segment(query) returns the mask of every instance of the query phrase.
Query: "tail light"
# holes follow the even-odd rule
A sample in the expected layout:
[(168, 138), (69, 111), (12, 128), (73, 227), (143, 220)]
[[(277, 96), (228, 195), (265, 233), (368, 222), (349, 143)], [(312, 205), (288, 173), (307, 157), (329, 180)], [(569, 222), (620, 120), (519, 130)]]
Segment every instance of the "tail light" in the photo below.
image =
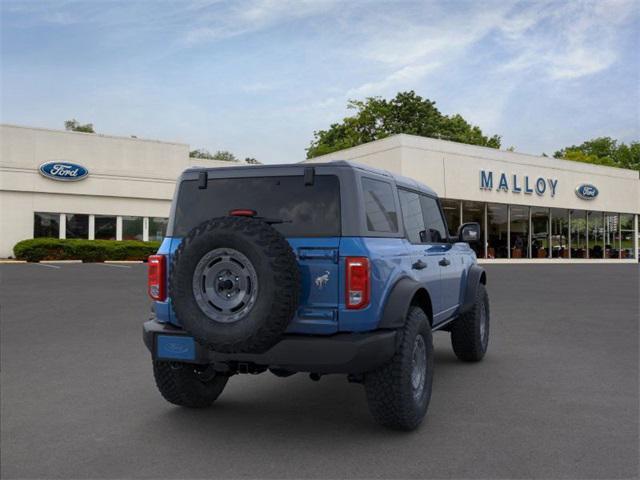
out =
[(370, 300), (370, 274), (369, 259), (365, 257), (346, 257), (346, 296), (345, 300), (346, 308), (351, 309), (361, 309), (367, 306)]
[(153, 255), (148, 257), (148, 294), (153, 300), (164, 301), (166, 297), (165, 279), (166, 271), (166, 257), (163, 255)]

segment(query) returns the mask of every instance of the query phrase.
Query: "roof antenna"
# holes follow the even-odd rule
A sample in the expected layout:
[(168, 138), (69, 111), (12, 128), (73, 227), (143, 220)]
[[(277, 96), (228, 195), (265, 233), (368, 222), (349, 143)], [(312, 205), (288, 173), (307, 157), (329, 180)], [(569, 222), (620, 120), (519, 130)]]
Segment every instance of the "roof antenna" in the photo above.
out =
[(306, 186), (310, 186), (314, 184), (315, 171), (314, 167), (305, 167), (304, 172), (304, 185)]

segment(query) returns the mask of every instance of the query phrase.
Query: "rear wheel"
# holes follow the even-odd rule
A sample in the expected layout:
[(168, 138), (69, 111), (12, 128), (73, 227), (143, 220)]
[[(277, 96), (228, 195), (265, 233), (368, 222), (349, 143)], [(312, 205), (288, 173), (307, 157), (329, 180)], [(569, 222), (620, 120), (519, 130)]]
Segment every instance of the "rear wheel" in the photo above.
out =
[(407, 316), (405, 327), (398, 333), (402, 336), (400, 346), (390, 362), (378, 370), (365, 375), (364, 383), (370, 411), (377, 422), (387, 427), (402, 430), (411, 430), (419, 426), (425, 415), (430, 401), (433, 375), (433, 350), (431, 328), (427, 317), (423, 310), (418, 307), (411, 307)]
[(209, 407), (218, 397), (223, 392), (229, 377), (218, 374), (207, 367), (191, 364), (170, 362), (154, 361), (153, 367), (156, 384), (161, 394), (167, 401), (176, 405), (192, 408), (200, 408)]
[(454, 352), (460, 360), (472, 362), (481, 360), (486, 353), (488, 347), (490, 319), (489, 300), (485, 285), (479, 284), (476, 292), (476, 296), (472, 309), (454, 321), (451, 328), (451, 341)]

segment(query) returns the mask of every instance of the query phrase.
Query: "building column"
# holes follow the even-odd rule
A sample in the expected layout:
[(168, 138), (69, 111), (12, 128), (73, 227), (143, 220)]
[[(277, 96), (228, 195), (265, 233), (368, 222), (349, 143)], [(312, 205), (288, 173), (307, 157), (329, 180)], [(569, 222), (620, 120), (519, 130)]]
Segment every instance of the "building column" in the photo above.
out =
[(149, 218), (147, 217), (143, 217), (143, 241), (147, 242), (148, 240), (149, 242)]
[(568, 230), (567, 228), (568, 234), (568, 259), (572, 259), (572, 250), (571, 252), (572, 246), (572, 216), (573, 210), (569, 210), (568, 213)]
[(633, 246), (634, 244), (633, 258), (638, 259), (639, 237), (638, 239), (639, 231), (639, 226), (638, 215), (634, 215), (634, 241)]
[(488, 205), (486, 202), (484, 205), (484, 219), (483, 217), (484, 223), (483, 227), (484, 233), (483, 237), (484, 241), (484, 259), (488, 258)]
[(95, 238), (95, 215), (91, 214), (90, 214), (88, 218), (88, 239), (90, 240), (94, 240)]
[(66, 239), (66, 214), (62, 213), (60, 214), (59, 223), (59, 238), (62, 239)]
[(116, 240), (122, 240), (122, 218), (121, 216), (117, 216), (116, 219)]
[(507, 210), (507, 258), (511, 260), (511, 206), (509, 203)]

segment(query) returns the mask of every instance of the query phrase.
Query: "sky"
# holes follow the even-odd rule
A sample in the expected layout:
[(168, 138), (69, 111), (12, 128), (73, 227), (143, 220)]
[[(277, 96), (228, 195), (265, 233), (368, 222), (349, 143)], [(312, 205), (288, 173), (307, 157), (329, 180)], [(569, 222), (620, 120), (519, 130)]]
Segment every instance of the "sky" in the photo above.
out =
[(313, 134), (350, 114), (346, 101), (372, 96), (393, 97), (399, 91), (409, 90), (434, 101), (443, 114), (460, 114), (488, 135), (501, 134), (503, 147), (530, 154), (549, 153), (600, 135), (624, 141), (640, 140), (640, 0), (604, 1), (404, 1), (258, 0), (236, 1), (72, 1), (0, 0), (1, 79), (1, 122), (62, 130), (67, 119), (93, 123), (98, 133), (183, 142), (194, 148), (231, 151), (240, 158), (253, 157), (267, 164), (302, 161)]

